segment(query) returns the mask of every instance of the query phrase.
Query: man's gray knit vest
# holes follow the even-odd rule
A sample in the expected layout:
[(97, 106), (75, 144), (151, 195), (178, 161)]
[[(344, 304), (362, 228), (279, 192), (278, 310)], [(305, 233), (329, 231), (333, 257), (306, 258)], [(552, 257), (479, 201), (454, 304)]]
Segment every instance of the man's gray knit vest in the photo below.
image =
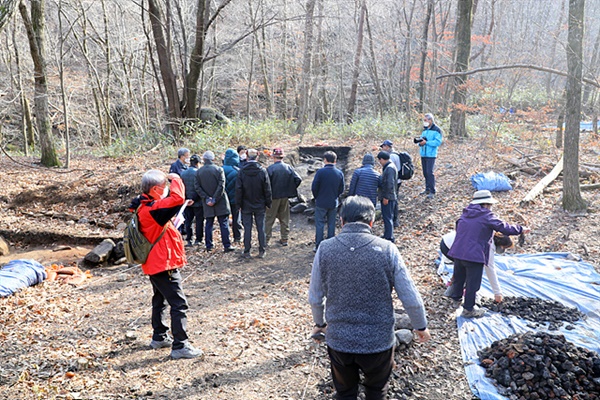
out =
[(346, 223), (340, 234), (321, 243), (319, 250), (319, 259), (326, 296), (327, 344), (336, 351), (359, 354), (370, 354), (385, 351), (394, 345), (394, 317), (392, 297), (394, 278), (389, 246), (394, 244), (372, 235), (369, 226), (363, 223)]

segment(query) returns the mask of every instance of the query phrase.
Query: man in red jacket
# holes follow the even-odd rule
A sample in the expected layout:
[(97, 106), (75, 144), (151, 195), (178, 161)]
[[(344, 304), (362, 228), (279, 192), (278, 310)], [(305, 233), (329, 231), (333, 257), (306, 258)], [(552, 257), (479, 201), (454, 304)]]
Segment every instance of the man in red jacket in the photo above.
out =
[[(185, 200), (185, 191), (183, 183), (178, 174), (171, 173), (167, 176), (160, 170), (149, 170), (144, 175), (141, 183), (143, 194), (132, 201), (131, 209), (139, 208), (138, 215), (141, 233), (152, 243), (158, 241), (153, 247), (149, 254), (146, 262), (142, 266), (143, 273), (148, 275), (153, 288), (152, 309), (152, 318), (153, 336), (149, 347), (156, 349), (172, 346), (171, 357), (175, 359), (184, 358), (195, 358), (203, 355), (202, 350), (195, 348), (189, 343), (186, 328), (188, 304), (182, 288), (182, 282), (179, 268), (183, 267), (186, 263), (183, 238), (170, 220), (178, 213)], [(167, 302), (171, 308), (171, 330), (174, 339), (169, 338), (168, 332), (169, 328), (165, 324)], [(170, 182), (170, 194), (167, 183)]]

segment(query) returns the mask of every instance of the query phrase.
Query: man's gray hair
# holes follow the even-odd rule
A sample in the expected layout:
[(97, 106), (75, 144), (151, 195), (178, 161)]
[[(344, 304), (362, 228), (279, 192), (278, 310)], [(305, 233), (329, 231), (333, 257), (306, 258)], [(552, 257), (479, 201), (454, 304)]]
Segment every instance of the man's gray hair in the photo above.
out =
[(142, 180), (141, 186), (143, 194), (149, 194), (150, 189), (155, 186), (164, 184), (167, 178), (165, 173), (159, 170), (149, 170), (143, 175)]
[(190, 150), (187, 148), (180, 148), (177, 153), (177, 157), (180, 158), (186, 154), (186, 153), (190, 153)]
[(431, 120), (432, 123), (435, 123), (435, 120), (433, 114), (429, 113), (426, 113), (425, 116), (427, 119)]
[(375, 217), (375, 208), (372, 202), (369, 198), (362, 196), (349, 196), (344, 201), (340, 213), (343, 223), (362, 222), (368, 224), (374, 221)]

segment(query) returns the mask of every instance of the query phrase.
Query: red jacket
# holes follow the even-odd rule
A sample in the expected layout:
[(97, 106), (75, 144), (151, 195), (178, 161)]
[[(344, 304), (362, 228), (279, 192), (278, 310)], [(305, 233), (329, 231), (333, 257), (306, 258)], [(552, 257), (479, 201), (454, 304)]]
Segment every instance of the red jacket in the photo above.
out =
[(185, 253), (183, 240), (180, 233), (176, 229), (171, 220), (179, 211), (185, 200), (184, 195), (185, 191), (183, 183), (180, 178), (174, 178), (171, 182), (169, 196), (163, 199), (155, 200), (145, 194), (141, 196), (141, 206), (138, 213), (138, 217), (142, 234), (152, 243), (158, 239), (166, 223), (167, 225), (166, 231), (159, 242), (155, 244), (148, 256), (146, 263), (142, 265), (143, 272), (147, 275), (152, 275), (182, 267), (187, 263)]

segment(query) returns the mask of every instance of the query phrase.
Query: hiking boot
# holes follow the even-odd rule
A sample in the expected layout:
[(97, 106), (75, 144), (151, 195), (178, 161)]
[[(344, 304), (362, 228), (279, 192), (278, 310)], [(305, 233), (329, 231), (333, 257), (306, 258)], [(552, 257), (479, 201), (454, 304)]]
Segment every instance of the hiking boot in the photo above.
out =
[(191, 241), (192, 240), (188, 240), (186, 244), (185, 243), (185, 247), (192, 247), (193, 245)]
[(429, 193), (428, 195), (427, 193), (427, 199), (434, 199), (435, 195), (433, 193)]
[(206, 247), (205, 251), (208, 252), (212, 252), (214, 248), (215, 247)]
[(180, 349), (173, 349), (170, 354), (172, 359), (183, 359), (181, 358), (189, 359), (199, 357), (203, 357), (204, 353), (202, 350), (194, 348), (193, 346), (188, 343), (185, 343), (184, 347)]
[(174, 340), (167, 336), (163, 340), (159, 341), (152, 339), (149, 345), (152, 349), (157, 349), (171, 347), (173, 341)]
[(243, 241), (239, 238), (236, 239), (235, 238), (233, 243), (236, 244), (241, 244), (242, 242)]
[(243, 252), (241, 256), (241, 258), (246, 259), (250, 259), (251, 257), (250, 253), (248, 252)]
[(280, 240), (279, 242), (281, 246), (288, 246), (288, 240)]
[(461, 312), (461, 317), (470, 319), (471, 318), (479, 318), (483, 316), (486, 312), (486, 310), (482, 308), (475, 308), (471, 310), (469, 310), (463, 309), (462, 314)]
[(419, 193), (421, 195), (427, 195), (431, 193), (427, 190), (425, 190)]
[(234, 252), (236, 249), (236, 247), (232, 246), (228, 246), (230, 247), (226, 247), (224, 250), (225, 253)]
[(203, 243), (200, 241), (195, 241), (194, 244), (196, 246), (201, 246)]
[(261, 250), (260, 252), (259, 250), (258, 258), (262, 258), (261, 259), (265, 258), (265, 254), (266, 254), (265, 250)]

